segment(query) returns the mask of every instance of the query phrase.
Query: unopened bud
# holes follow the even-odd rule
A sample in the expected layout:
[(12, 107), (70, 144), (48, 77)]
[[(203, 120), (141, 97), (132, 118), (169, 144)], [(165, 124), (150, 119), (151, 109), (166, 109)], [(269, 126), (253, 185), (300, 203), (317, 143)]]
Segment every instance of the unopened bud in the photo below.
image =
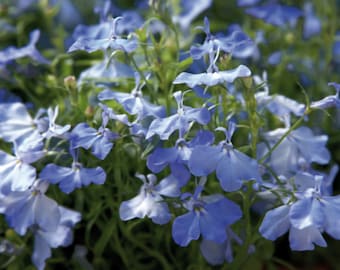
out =
[(64, 84), (67, 89), (72, 92), (72, 91), (76, 91), (77, 89), (77, 84), (75, 76), (68, 76), (64, 78)]

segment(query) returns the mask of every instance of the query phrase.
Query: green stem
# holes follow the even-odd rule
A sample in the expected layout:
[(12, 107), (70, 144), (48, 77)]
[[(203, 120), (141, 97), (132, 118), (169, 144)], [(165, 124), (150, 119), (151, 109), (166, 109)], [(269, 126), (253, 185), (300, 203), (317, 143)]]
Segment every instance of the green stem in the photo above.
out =
[(256, 159), (257, 151), (258, 136), (260, 125), (260, 121), (257, 112), (257, 103), (254, 94), (253, 89), (245, 84), (244, 84), (246, 88), (245, 93), (245, 95), (246, 107), (249, 119), (249, 124), (251, 136), (251, 141), (250, 146), (251, 144), (252, 157)]
[(126, 238), (127, 239), (137, 247), (147, 254), (148, 254), (156, 259), (161, 263), (162, 267), (162, 269), (167, 270), (171, 270), (172, 268), (170, 265), (162, 255), (156, 250), (150, 248), (143, 244), (143, 242), (138, 240), (132, 232), (125, 229), (125, 224), (119, 223), (121, 225), (120, 228), (122, 232)]
[(252, 232), (251, 215), (250, 217), (251, 198), (253, 191), (251, 182), (247, 182), (247, 189), (246, 193), (240, 192), (241, 195), (243, 200), (243, 211), (244, 215), (245, 231), (245, 240), (243, 246), (239, 249), (237, 254), (234, 260), (230, 265), (230, 269), (235, 270), (233, 269), (237, 270), (242, 269), (242, 266), (247, 259), (248, 257), (248, 251), (253, 239)]
[(273, 256), (272, 261), (285, 267), (286, 269), (291, 270), (296, 270), (296, 268), (287, 262), (279, 258), (275, 257), (274, 258)]

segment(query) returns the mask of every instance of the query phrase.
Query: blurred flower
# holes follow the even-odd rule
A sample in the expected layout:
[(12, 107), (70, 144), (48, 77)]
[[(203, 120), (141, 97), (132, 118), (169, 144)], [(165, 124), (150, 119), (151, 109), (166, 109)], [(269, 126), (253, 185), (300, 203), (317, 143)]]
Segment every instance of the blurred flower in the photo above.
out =
[(280, 27), (284, 27), (288, 26), (293, 27), (297, 24), (297, 19), (303, 15), (303, 12), (299, 9), (295, 7), (291, 6), (278, 4), (276, 0), (274, 0), (259, 6), (255, 6), (246, 8), (245, 12), (257, 18), (261, 19), (267, 23)]
[(340, 109), (340, 84), (338, 84), (334, 82), (331, 82), (327, 84), (334, 87), (336, 91), (336, 93), (337, 94), (328, 96), (318, 101), (315, 101), (311, 103), (310, 107), (314, 109), (326, 109), (332, 107), (334, 107)]
[(73, 236), (72, 227), (81, 220), (81, 216), (78, 212), (64, 208), (59, 206), (58, 209), (60, 214), (60, 218), (57, 226), (54, 231), (45, 230), (43, 227), (39, 226), (32, 228), (35, 237), (34, 244), (34, 248), (32, 256), (32, 260), (37, 269), (41, 270), (45, 269), (45, 260), (51, 256), (51, 248), (56, 248), (60, 246), (66, 247), (70, 245), (73, 241)]
[(306, 40), (307, 39), (313, 36), (318, 35), (321, 31), (322, 26), (321, 23), (320, 19), (314, 14), (313, 7), (312, 3), (305, 3), (304, 8), (304, 17), (303, 32), (303, 36)]
[(36, 44), (38, 41), (40, 35), (40, 31), (39, 30), (35, 30), (30, 33), (30, 39), (29, 44), (21, 48), (19, 48), (12, 46), (0, 51), (0, 64), (5, 64), (13, 60), (14, 60), (25, 57), (29, 57), (39, 63), (45, 64), (49, 64), (49, 61), (42, 56), (36, 48)]
[(84, 37), (78, 38), (71, 46), (68, 50), (69, 53), (75, 51), (79, 50), (83, 50), (89, 52), (89, 53), (100, 50), (106, 51), (109, 48), (114, 51), (117, 50), (121, 50), (127, 53), (134, 51), (137, 47), (137, 42), (136, 38), (132, 38), (126, 39), (119, 36), (117, 32), (117, 26), (118, 21), (122, 19), (122, 17), (116, 17), (112, 22), (111, 31), (109, 35), (104, 38), (100, 38)]

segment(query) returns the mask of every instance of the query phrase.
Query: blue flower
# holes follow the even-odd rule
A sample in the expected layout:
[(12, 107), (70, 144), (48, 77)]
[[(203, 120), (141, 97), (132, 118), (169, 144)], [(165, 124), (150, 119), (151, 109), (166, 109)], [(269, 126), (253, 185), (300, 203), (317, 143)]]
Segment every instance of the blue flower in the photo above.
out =
[(187, 30), (189, 27), (191, 23), (198, 15), (211, 6), (212, 0), (198, 0), (194, 2), (192, 1), (181, 0), (180, 3), (180, 10), (181, 10), (180, 14), (172, 16), (172, 20), (176, 23), (178, 23), (183, 30)]
[(234, 191), (240, 189), (244, 181), (253, 179), (261, 182), (261, 178), (257, 162), (253, 159), (233, 148), (231, 141), (231, 138), (235, 129), (235, 124), (230, 121), (228, 130), (221, 128), (217, 128), (226, 134), (226, 140), (222, 141), (216, 146), (196, 146), (193, 150), (188, 165), (192, 174), (196, 176), (206, 176), (216, 170), (216, 175), (219, 180), (222, 187), (225, 191)]
[(148, 131), (146, 135), (146, 139), (150, 138), (155, 134), (159, 135), (162, 140), (167, 140), (170, 136), (175, 130), (179, 130), (179, 137), (183, 138), (184, 134), (189, 130), (191, 123), (196, 122), (202, 125), (205, 125), (209, 123), (211, 116), (209, 110), (206, 108), (193, 108), (183, 105), (183, 92), (178, 91), (173, 94), (177, 103), (177, 113), (168, 117), (164, 118), (160, 118), (154, 119), (151, 123)]
[[(298, 170), (301, 159), (308, 163), (315, 162), (319, 164), (327, 164), (330, 159), (330, 154), (326, 146), (328, 135), (323, 135), (315, 136), (310, 128), (302, 126), (297, 129), (292, 131), (271, 154), (268, 165), (279, 175), (290, 175)], [(288, 128), (280, 128), (264, 134), (264, 138), (268, 141), (269, 145), (273, 145), (275, 143), (287, 132)], [(262, 152), (266, 154), (266, 150)], [(261, 149), (262, 145), (259, 149)]]
[(320, 19), (314, 14), (312, 3), (305, 3), (304, 6), (304, 16), (305, 16), (304, 20), (303, 29), (303, 37), (307, 39), (313, 36), (318, 35), (321, 31), (322, 26), (321, 23)]
[(53, 231), (47, 231), (39, 227), (33, 228), (34, 238), (34, 248), (32, 256), (32, 260), (37, 269), (41, 270), (45, 269), (45, 260), (51, 257), (51, 248), (56, 248), (60, 246), (64, 247), (69, 245), (73, 242), (73, 238), (72, 227), (80, 221), (81, 217), (80, 213), (67, 209), (63, 207), (58, 207), (60, 215), (60, 219), (57, 228)]
[(237, 2), (238, 6), (243, 7), (243, 6), (247, 6), (254, 5), (260, 2), (262, 0), (238, 0)]
[(297, 200), (294, 202), (289, 204), (285, 204), (267, 212), (259, 229), (260, 233), (266, 238), (270, 240), (275, 240), (289, 230), (289, 238), (291, 250), (313, 250), (315, 244), (323, 247), (327, 246), (322, 234), (324, 231), (334, 238), (336, 239), (340, 239), (340, 229), (338, 221), (340, 217), (339, 215), (340, 203), (340, 196), (333, 196), (323, 195), (321, 188), (323, 176), (317, 175), (315, 177), (315, 186), (304, 191), (295, 193)]
[(132, 115), (138, 115), (137, 120), (141, 120), (148, 116), (159, 117), (165, 117), (165, 109), (163, 106), (159, 106), (149, 103), (144, 97), (143, 99), (142, 89), (146, 82), (141, 83), (139, 74), (135, 71), (135, 88), (129, 94), (127, 93), (118, 92), (106, 89), (99, 93), (98, 98), (101, 101), (114, 99), (120, 104), (122, 105), (126, 112)]
[(114, 59), (110, 59), (107, 57), (102, 61), (93, 65), (87, 69), (82, 71), (79, 76), (78, 85), (81, 85), (90, 82), (98, 83), (105, 82), (110, 82), (115, 80), (118, 78), (122, 79), (123, 78), (132, 78), (134, 75), (133, 69), (127, 65), (118, 61)]
[(155, 175), (149, 174), (145, 177), (144, 175), (136, 174), (136, 177), (143, 181), (143, 184), (138, 195), (130, 200), (122, 202), (119, 209), (119, 214), (121, 219), (125, 221), (135, 218), (142, 218), (147, 217), (151, 218), (154, 223), (159, 224), (165, 224), (169, 222), (171, 218), (171, 214), (167, 204), (164, 200), (163, 196), (168, 197), (176, 197), (180, 195), (180, 189), (182, 185), (180, 181), (172, 175), (170, 175), (161, 180), (157, 185), (156, 183), (157, 179)]
[(297, 24), (297, 19), (303, 15), (303, 12), (299, 9), (295, 7), (291, 6), (277, 4), (277, 0), (272, 2), (266, 3), (260, 6), (246, 8), (246, 13), (247, 13), (255, 17), (263, 20), (267, 23), (271, 24), (275, 26), (284, 27), (288, 24), (289, 26), (293, 27)]
[(29, 138), (38, 140), (43, 139), (39, 132), (39, 126), (41, 122), (38, 118), (40, 117), (40, 113), (33, 119), (28, 112), (26, 106), (22, 103), (17, 102), (13, 103), (8, 103), (0, 104), (0, 137), (4, 140), (10, 142), (18, 141), (22, 141)]
[(106, 178), (106, 174), (104, 170), (100, 167), (92, 168), (84, 168), (82, 164), (78, 162), (78, 149), (70, 149), (70, 152), (73, 158), (72, 168), (59, 166), (52, 163), (45, 166), (39, 175), (40, 179), (45, 180), (53, 184), (59, 184), (60, 189), (65, 193), (71, 193), (74, 189), (89, 185), (91, 183), (99, 184), (103, 184)]
[(172, 230), (172, 235), (175, 242), (181, 246), (186, 246), (193, 240), (197, 240), (202, 234), (203, 239), (210, 240), (219, 243), (223, 243), (227, 238), (226, 228), (241, 218), (242, 212), (239, 206), (233, 202), (218, 194), (207, 196), (201, 196), (202, 189), (204, 188), (201, 185), (197, 186), (193, 195), (187, 194), (187, 199), (183, 205), (189, 211), (183, 215), (176, 217), (173, 223)]
[[(158, 147), (148, 156), (147, 161), (147, 165), (149, 169), (155, 173), (162, 171), (166, 166), (170, 164), (170, 166), (175, 164), (182, 165), (187, 165), (189, 159), (192, 151), (196, 145), (210, 145), (214, 140), (214, 136), (212, 132), (205, 130), (199, 130), (196, 135), (191, 141), (187, 142), (184, 139), (180, 138), (176, 141), (176, 146), (168, 148)], [(186, 168), (182, 168), (186, 170)]]
[(24, 144), (19, 145), (16, 143), (14, 143), (14, 151), (15, 157), (5, 152), (0, 150), (0, 176), (1, 180), (0, 187), (0, 193), (7, 194), (12, 191), (23, 191), (28, 189), (32, 185), (36, 178), (36, 169), (32, 166), (30, 164), (35, 162), (40, 159), (46, 155), (46, 151), (42, 149), (44, 145), (40, 142), (38, 145), (35, 141), (30, 144), (27, 139)]
[(61, 126), (55, 123), (57, 117), (59, 112), (59, 109), (57, 105), (54, 110), (52, 108), (48, 108), (47, 113), (48, 116), (46, 120), (47, 120), (48, 126), (46, 130), (44, 132), (43, 130), (42, 136), (45, 138), (58, 137), (62, 138), (65, 137), (65, 133), (72, 127), (69, 125)]
[(334, 82), (331, 82), (327, 84), (334, 87), (336, 91), (336, 94), (334, 95), (330, 95), (318, 101), (315, 101), (311, 103), (310, 107), (314, 109), (326, 109), (332, 107), (334, 107), (340, 109), (340, 84), (338, 84)]
[(289, 122), (291, 114), (298, 116), (302, 116), (305, 112), (305, 105), (298, 102), (292, 99), (286, 97), (282, 95), (274, 94), (276, 95), (269, 95), (269, 89), (267, 83), (267, 75), (265, 71), (263, 74), (263, 79), (259, 76), (254, 76), (254, 80), (256, 85), (262, 85), (265, 91), (260, 91), (255, 94), (255, 98), (257, 102), (258, 110), (261, 111), (265, 108), (275, 115), (284, 123)]
[[(209, 264), (214, 265), (220, 265), (226, 262), (230, 263), (234, 260), (233, 251), (233, 242), (239, 245), (243, 245), (243, 240), (237, 235), (233, 231), (230, 227), (226, 227), (227, 235), (227, 239), (222, 243), (218, 243), (210, 240), (202, 239), (200, 246), (200, 250), (203, 256), (208, 262)], [(249, 247), (248, 253), (254, 252), (254, 247), (253, 245)]]
[(30, 39), (29, 44), (21, 48), (11, 47), (9, 47), (2, 51), (0, 51), (0, 64), (5, 64), (13, 60), (25, 57), (29, 57), (34, 60), (40, 63), (44, 64), (48, 64), (50, 62), (42, 56), (36, 48), (35, 46), (38, 40), (40, 35), (40, 31), (39, 30), (35, 30), (30, 33)]
[(98, 130), (89, 126), (87, 123), (80, 123), (72, 130), (71, 135), (71, 143), (74, 148), (82, 147), (86, 149), (91, 149), (92, 154), (98, 158), (102, 160), (108, 155), (111, 150), (113, 146), (113, 141), (119, 137), (117, 134), (109, 130), (106, 126), (109, 120), (109, 117), (104, 110), (102, 113), (102, 124)]
[(267, 59), (268, 64), (272, 65), (276, 65), (280, 64), (280, 63), (282, 60), (282, 51), (277, 51), (273, 52), (273, 53), (269, 55), (268, 60)]
[(60, 221), (60, 214), (58, 204), (53, 200), (44, 195), (48, 187), (48, 182), (36, 181), (31, 187), (23, 191), (13, 191), (5, 196), (1, 195), (0, 198), (0, 213), (4, 214), (7, 222), (18, 234), (23, 235), (26, 233), (27, 229), (34, 225), (38, 226), (45, 231), (54, 232), (57, 228)]
[(210, 61), (216, 57), (218, 57), (220, 51), (233, 55), (235, 53), (241, 55), (245, 51), (254, 47), (254, 42), (244, 33), (240, 27), (235, 27), (229, 28), (229, 35), (220, 34), (216, 35), (212, 35), (210, 31), (210, 25), (209, 21), (206, 16), (204, 19), (204, 25), (202, 28), (206, 35), (206, 38), (202, 45), (193, 45), (190, 49), (190, 53), (193, 59), (197, 60), (202, 58), (205, 55), (209, 55)]
[(212, 35), (210, 32), (210, 26), (209, 21), (205, 16), (203, 29), (206, 34), (206, 39), (202, 45), (191, 46), (190, 53), (193, 59), (198, 60), (202, 58), (203, 56), (208, 55), (209, 65), (206, 72), (196, 74), (185, 72), (180, 73), (173, 82), (175, 84), (185, 83), (192, 88), (199, 85), (204, 85), (211, 86), (226, 83), (232, 83), (236, 78), (243, 77), (247, 77), (251, 75), (251, 72), (248, 67), (241, 65), (236, 68), (231, 70), (219, 71), (216, 62), (218, 59), (220, 51), (223, 51), (232, 55), (235, 51), (235, 55), (242, 58), (248, 56), (249, 52), (254, 50), (254, 43), (239, 27), (235, 27), (228, 30), (232, 33), (227, 36), (221, 34), (217, 36)]
[(190, 88), (200, 85), (212, 86), (227, 83), (231, 83), (235, 81), (235, 79), (242, 77), (250, 77), (251, 73), (250, 69), (244, 65), (237, 66), (237, 68), (223, 71), (207, 72), (196, 74), (189, 73), (187, 72), (183, 72), (178, 75), (173, 82), (175, 84), (179, 84), (186, 83)]
[(96, 51), (101, 50), (105, 51), (110, 48), (112, 50), (121, 50), (127, 53), (134, 51), (138, 47), (137, 40), (134, 38), (126, 39), (122, 38), (117, 34), (116, 25), (118, 21), (122, 19), (122, 17), (117, 17), (113, 19), (111, 31), (112, 31), (108, 37), (104, 38), (91, 38), (93, 37), (85, 38), (78, 38), (71, 46), (68, 51), (69, 53), (74, 51), (81, 50), (86, 51), (90, 53)]

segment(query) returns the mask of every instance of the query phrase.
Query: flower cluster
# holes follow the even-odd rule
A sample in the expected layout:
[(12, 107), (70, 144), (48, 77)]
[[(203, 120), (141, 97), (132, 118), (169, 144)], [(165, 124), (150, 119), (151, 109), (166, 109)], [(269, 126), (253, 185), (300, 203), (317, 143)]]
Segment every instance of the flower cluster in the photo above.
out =
[[(65, 87), (69, 92), (65, 103), (46, 108), (36, 108), (37, 104), (28, 104), (5, 89), (0, 90), (0, 136), (2, 149), (0, 153), (0, 213), (4, 215), (7, 225), (21, 236), (28, 234), (34, 237), (32, 260), (37, 269), (45, 269), (45, 260), (52, 256), (51, 249), (72, 244), (74, 227), (81, 221), (81, 213), (59, 205), (58, 200), (52, 196), (56, 189), (70, 197), (78, 189), (95, 184), (107, 188), (115, 184), (112, 162), (128, 167), (130, 180), (140, 179), (127, 192), (115, 187), (123, 200), (115, 210), (122, 221), (147, 218), (157, 225), (171, 224), (171, 235), (174, 242), (181, 247), (187, 247), (194, 241), (199, 241), (202, 255), (212, 265), (234, 262), (240, 268), (248, 255), (256, 251), (257, 239), (264, 238), (273, 241), (288, 232), (291, 250), (313, 250), (315, 245), (327, 247), (323, 232), (340, 241), (340, 230), (337, 219), (340, 215), (340, 195), (333, 195), (332, 185), (339, 167), (333, 164), (327, 144), (329, 137), (310, 125), (310, 117), (319, 110), (336, 110), (340, 108), (340, 83), (328, 82), (337, 93), (316, 100), (301, 102), (288, 97), (271, 86), (265, 70), (256, 69), (254, 63), (264, 62), (267, 69), (281, 63), (283, 51), (273, 51), (267, 60), (261, 55), (260, 44), (271, 42), (259, 34), (253, 39), (238, 25), (230, 26), (226, 32), (214, 33), (207, 16), (197, 29), (201, 39), (189, 40), (183, 39), (194, 19), (211, 5), (213, 1), (179, 1), (179, 9), (157, 1), (149, 1), (148, 5), (161, 17), (146, 19), (136, 12), (120, 10), (109, 1), (103, 1), (95, 9), (100, 21), (95, 25), (78, 25), (68, 41), (66, 58), (75, 59), (79, 56), (96, 58), (97, 62), (80, 71), (78, 76), (65, 81)], [(311, 3), (306, 1), (302, 8), (282, 5), (275, 1), (238, 1), (239, 8), (267, 24), (284, 29), (292, 29), (303, 19), (303, 38), (307, 40), (319, 34), (322, 27)], [(0, 78), (15, 84), (19, 83), (7, 76), (22, 65), (21, 58), (28, 58), (38, 65), (56, 68), (59, 58), (52, 65), (36, 48), (40, 32), (36, 29), (30, 33), (28, 45), (19, 48), (11, 46), (0, 51)], [(117, 151), (122, 155), (127, 144), (139, 149), (131, 154), (138, 163), (138, 169), (113, 159), (110, 153)], [(68, 117), (68, 112), (79, 112), (82, 95), (87, 97), (85, 115)], [(161, 32), (166, 32), (170, 41), (177, 40), (175, 52), (167, 52), (169, 44)], [(296, 64), (285, 60), (284, 67), (303, 75)], [(74, 8), (70, 1), (64, 1), (58, 19), (62, 21), (62, 10)], [(18, 5), (18, 13), (29, 7)]]

